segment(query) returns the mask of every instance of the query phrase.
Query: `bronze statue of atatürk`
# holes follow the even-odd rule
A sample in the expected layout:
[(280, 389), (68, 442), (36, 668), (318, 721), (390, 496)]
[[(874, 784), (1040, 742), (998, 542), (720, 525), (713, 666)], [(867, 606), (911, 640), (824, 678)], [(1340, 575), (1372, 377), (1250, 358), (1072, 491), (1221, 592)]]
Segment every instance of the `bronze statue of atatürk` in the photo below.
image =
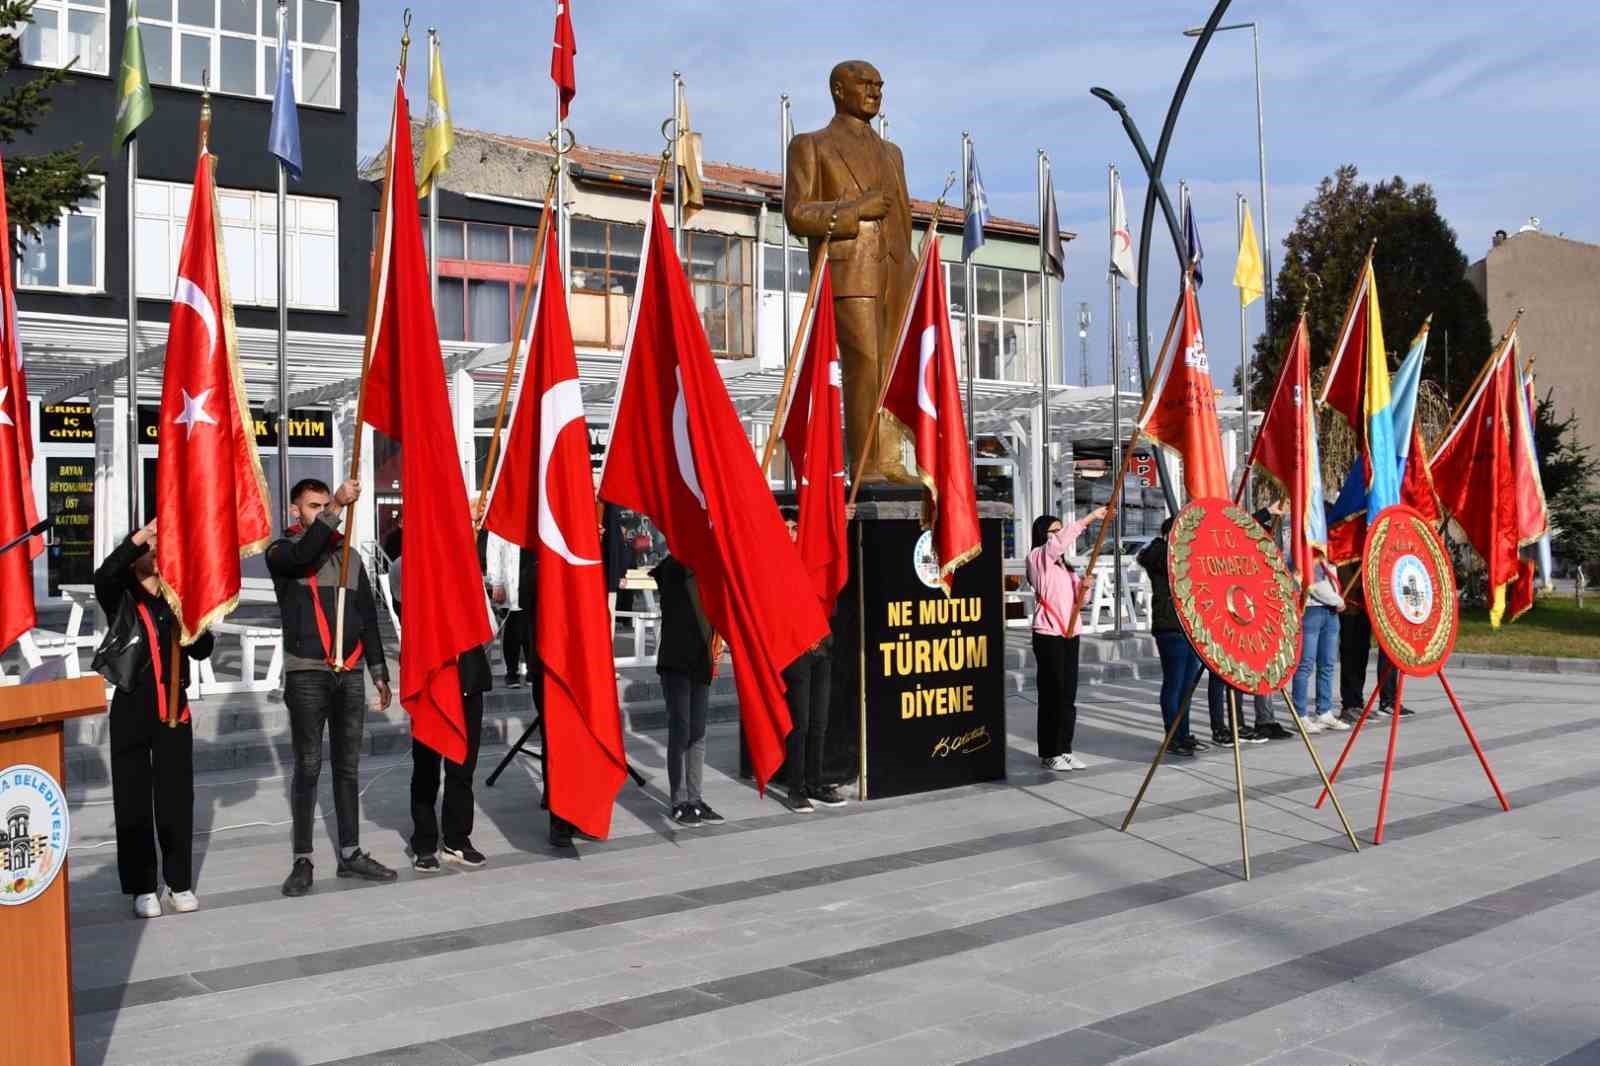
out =
[[(875, 66), (854, 59), (835, 65), (828, 79), (836, 113), (830, 124), (817, 131), (794, 135), (788, 149), (784, 215), (791, 231), (810, 240), (813, 270), (823, 237), (830, 237), (828, 252), (842, 368), (846, 441), (852, 470), (865, 450), (883, 379), (888, 371), (913, 280), (912, 220), (901, 149), (879, 137), (869, 122), (880, 110), (883, 82)], [(887, 420), (878, 427), (877, 441), (863, 468), (862, 482), (885, 481), (919, 484), (902, 462), (902, 434)]]

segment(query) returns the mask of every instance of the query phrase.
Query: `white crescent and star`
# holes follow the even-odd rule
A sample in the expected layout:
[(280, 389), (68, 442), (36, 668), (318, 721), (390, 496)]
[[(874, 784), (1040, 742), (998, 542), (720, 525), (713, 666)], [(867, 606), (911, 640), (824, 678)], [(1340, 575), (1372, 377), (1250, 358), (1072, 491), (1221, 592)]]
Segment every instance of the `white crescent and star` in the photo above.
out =
[(202, 390), (197, 396), (191, 396), (186, 389), (181, 389), (183, 410), (175, 419), (175, 424), (187, 426), (186, 440), (191, 438), (196, 425), (202, 424), (217, 425), (217, 420), (205, 410), (204, 406), (211, 394), (211, 389)]
[(921, 332), (918, 371), (917, 402), (922, 412), (931, 418), (937, 419), (938, 413), (932, 394), (930, 377), (934, 362), (933, 358), (936, 348), (936, 326), (930, 325)]
[(584, 418), (583, 400), (579, 379), (571, 378), (556, 383), (546, 390), (540, 401), (540, 449), (538, 475), (537, 524), (540, 539), (547, 548), (574, 566), (595, 566), (600, 560), (581, 557), (572, 551), (551, 507), (547, 490), (549, 465), (558, 438), (566, 425)]
[(180, 304), (190, 307), (200, 318), (206, 329), (208, 340), (206, 351), (208, 361), (214, 357), (217, 345), (218, 325), (217, 314), (209, 298), (203, 290), (191, 280), (180, 275), (176, 282), (173, 300), (174, 304)]
[(0, 388), (0, 425), (11, 426), (15, 424), (7, 413), (6, 407), (6, 403), (9, 392), (9, 387)]
[(677, 390), (671, 414), (671, 423), (673, 450), (680, 474), (686, 486), (696, 499), (703, 511), (707, 508), (705, 496), (700, 484), (688, 432), (686, 403), (684, 395), (681, 368), (674, 368), (674, 374)]

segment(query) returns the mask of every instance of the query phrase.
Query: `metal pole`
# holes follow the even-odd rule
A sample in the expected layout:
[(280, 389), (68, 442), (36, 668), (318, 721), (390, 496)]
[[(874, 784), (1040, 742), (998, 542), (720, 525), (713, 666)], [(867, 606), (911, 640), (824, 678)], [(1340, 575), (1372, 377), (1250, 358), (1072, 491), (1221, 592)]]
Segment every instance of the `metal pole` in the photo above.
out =
[[(1252, 21), (1251, 25), (1255, 67), (1258, 138), (1259, 189), (1262, 235), (1261, 243), (1263, 260), (1266, 331), (1270, 336), (1273, 314), (1272, 305), (1273, 289), (1271, 228), (1264, 141), (1264, 115), (1259, 36), (1258, 24)], [(1246, 385), (1250, 384), (1246, 370)]]
[(783, 338), (782, 351), (787, 354), (791, 341), (791, 311), (790, 306), (791, 284), (789, 264), (790, 234), (786, 218), (787, 152), (790, 136), (790, 98), (786, 93), (780, 95), (780, 173), (783, 190), (780, 194), (783, 211), (779, 214), (782, 231), (782, 318)]
[[(571, 257), (570, 216), (567, 203), (570, 190), (569, 183), (568, 159), (564, 150), (566, 146), (566, 122), (562, 112), (559, 88), (556, 95), (556, 136), (557, 170), (555, 214), (553, 221), (560, 247), (559, 266), (563, 282), (563, 292), (569, 306), (571, 293)], [(536, 258), (542, 250), (536, 247), (531, 254)], [(543, 211), (549, 211), (552, 205), (544, 204)]]
[(684, 257), (683, 218), (683, 188), (680, 155), (682, 132), (678, 125), (682, 112), (682, 96), (683, 84), (681, 72), (673, 71), (673, 122), (672, 163), (673, 173), (674, 239), (675, 249), (680, 259)]
[[(976, 457), (975, 416), (975, 381), (977, 373), (977, 343), (975, 313), (976, 297), (976, 280), (974, 267), (970, 259), (963, 256), (966, 294), (966, 408), (969, 449), (974, 466)], [(970, 132), (962, 131), (962, 177), (964, 217), (971, 214), (971, 182), (970, 178), (972, 147)], [(940, 221), (935, 217), (934, 226)]]
[[(288, 343), (287, 258), (287, 169), (281, 158), (277, 163), (276, 213), (277, 359), (277, 443), (278, 521), (281, 529), (288, 527), (289, 487), (289, 423), (288, 400), (289, 392), (287, 358)], [(287, 47), (286, 20), (286, 2), (278, 0), (278, 21), (277, 54), (281, 63)]]
[(1037, 153), (1037, 188), (1039, 231), (1040, 273), (1040, 326), (1041, 330), (1040, 389), (1041, 422), (1039, 447), (1040, 457), (1039, 464), (1042, 499), (1042, 513), (1051, 513), (1050, 448), (1050, 395), (1049, 390), (1051, 343), (1052, 332), (1050, 311), (1051, 305), (1049, 257), (1045, 242), (1045, 225), (1047, 208), (1047, 176), (1051, 162), (1042, 148)]
[[(430, 282), (430, 295), (437, 316), (439, 294), (438, 253), (437, 174), (429, 184), (428, 208), (429, 222), (429, 247), (428, 262)], [(429, 46), (428, 67), (430, 74), (434, 68), (435, 54), (438, 46), (436, 31), (430, 27), (428, 40)]]
[[(1246, 312), (1241, 292), (1239, 303), (1239, 328), (1242, 424), (1238, 449), (1238, 462), (1247, 464), (1251, 448), (1250, 358), (1246, 335)], [(1242, 245), (1246, 198), (1241, 194), (1236, 194), (1236, 248)], [(1250, 468), (1246, 466), (1242, 472), (1243, 484), (1242, 499), (1247, 512), (1254, 511)]]
[(136, 192), (138, 164), (138, 142), (136, 133), (127, 143), (127, 337), (126, 366), (128, 406), (127, 426), (128, 526), (130, 533), (141, 527), (142, 500), (140, 490), (140, 464), (138, 430), (138, 400), (137, 379), (139, 358), (138, 347), (138, 306), (136, 264)]
[[(1115, 250), (1115, 219), (1114, 208), (1117, 167), (1108, 164), (1108, 332), (1111, 361), (1112, 406), (1113, 424), (1111, 459), (1112, 470), (1121, 471), (1123, 463), (1120, 396), (1122, 388), (1118, 326), (1120, 320), (1118, 275), (1111, 265)], [(1124, 577), (1122, 556), (1123, 534), (1123, 507), (1119, 506), (1113, 516), (1115, 540), (1113, 581), (1114, 587), (1114, 633), (1121, 635), (1123, 628), (1122, 598)]]
[(1080, 301), (1079, 328), (1081, 369), (1080, 374), (1080, 384), (1084, 387), (1088, 386), (1088, 328), (1092, 322), (1092, 318), (1087, 301)]

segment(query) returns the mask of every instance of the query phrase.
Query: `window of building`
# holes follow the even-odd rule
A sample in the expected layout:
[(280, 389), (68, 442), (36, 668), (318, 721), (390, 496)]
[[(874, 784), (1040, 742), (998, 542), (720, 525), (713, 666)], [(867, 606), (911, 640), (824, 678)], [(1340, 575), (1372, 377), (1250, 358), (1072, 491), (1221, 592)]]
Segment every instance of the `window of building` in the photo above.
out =
[[(980, 266), (974, 268), (975, 325), (977, 341), (977, 379), (1038, 383), (1039, 373), (1041, 291), (1037, 272)], [(968, 295), (964, 267), (959, 263), (945, 263), (946, 283), (960, 372), (965, 373), (965, 339)]]
[(712, 352), (719, 356), (740, 357), (753, 354), (752, 333), (749, 322), (751, 311), (751, 258), (754, 242), (743, 238), (703, 232), (686, 232), (687, 270)]
[[(809, 253), (804, 241), (789, 246), (788, 257), (789, 287), (791, 295), (797, 292), (803, 294), (808, 291), (810, 280)], [(783, 292), (783, 247), (778, 244), (767, 243), (764, 249), (763, 278), (763, 289), (772, 292)]]
[(74, 70), (103, 75), (109, 73), (108, 22), (107, 0), (38, 0), (31, 12), (32, 21), (23, 31), (20, 44), (22, 63), (43, 67), (63, 67), (72, 62)]
[(104, 291), (104, 178), (93, 177), (94, 190), (71, 210), (63, 210), (59, 223), (44, 228), (36, 239), (27, 237), (18, 230), (19, 253), (16, 283), (21, 287), (62, 291), (95, 292)]
[(630, 302), (636, 287), (643, 246), (643, 226), (577, 218), (571, 221), (572, 316), (575, 342), (619, 350), (625, 342)]
[[(218, 188), (218, 199), (232, 300), (237, 305), (275, 305), (277, 300), (277, 207), (274, 193)], [(338, 205), (336, 199), (290, 196), (287, 201), (288, 301), (291, 307), (333, 311), (339, 308), (339, 280)], [(143, 298), (166, 299), (173, 293), (192, 191), (190, 185), (140, 180), (137, 191), (137, 292)]]
[[(139, 8), (141, 35), (148, 74), (152, 83), (202, 89), (205, 72), (209, 72), (212, 91), (271, 99), (276, 85), (278, 14), (277, 0), (142, 0)], [(287, 38), (293, 45), (294, 80), (299, 103), (330, 108), (340, 107), (340, 3), (335, 0), (291, 0), (286, 10)]]
[[(512, 335), (535, 238), (535, 227), (441, 219), (438, 224), (439, 258), (439, 286), (437, 314), (441, 339), (493, 344), (508, 341)], [(429, 225), (423, 224), (424, 250), (429, 242)]]

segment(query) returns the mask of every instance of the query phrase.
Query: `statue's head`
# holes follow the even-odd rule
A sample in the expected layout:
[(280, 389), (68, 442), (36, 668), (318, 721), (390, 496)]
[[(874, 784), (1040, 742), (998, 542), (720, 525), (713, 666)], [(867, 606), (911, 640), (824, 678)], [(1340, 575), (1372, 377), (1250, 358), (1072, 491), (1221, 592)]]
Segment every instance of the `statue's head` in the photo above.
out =
[(847, 60), (836, 65), (830, 73), (829, 83), (836, 113), (850, 115), (868, 122), (879, 113), (882, 100), (883, 78), (871, 63), (859, 60)]

